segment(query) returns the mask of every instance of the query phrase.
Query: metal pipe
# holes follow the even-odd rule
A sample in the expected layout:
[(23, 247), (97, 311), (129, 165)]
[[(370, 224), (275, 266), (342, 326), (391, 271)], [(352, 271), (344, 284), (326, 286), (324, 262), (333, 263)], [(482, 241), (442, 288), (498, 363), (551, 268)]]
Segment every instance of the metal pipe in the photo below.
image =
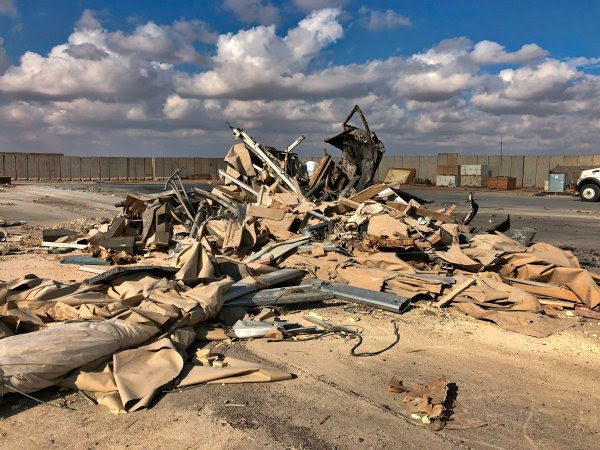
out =
[(229, 203), (215, 195), (209, 192), (199, 188), (193, 188), (193, 191), (219, 204), (232, 212), (237, 214), (237, 210), (234, 205)]
[(288, 153), (290, 152), (302, 142), (305, 138), (305, 136), (301, 135), (286, 149), (286, 153)]
[(199, 227), (199, 223), (204, 221), (204, 210), (205, 202), (201, 200), (200, 206), (199, 204), (198, 210), (194, 219), (192, 227), (190, 231), (190, 237), (195, 237), (197, 233)]
[(243, 189), (254, 195), (254, 196), (258, 198), (258, 192), (252, 188), (252, 187), (220, 169), (219, 168), (218, 173), (218, 174), (237, 185), (238, 186)]
[(224, 302), (226, 303), (241, 296), (255, 292), (265, 288), (272, 287), (276, 285), (281, 284), (297, 279), (305, 274), (304, 270), (294, 269), (281, 269), (270, 273), (258, 276), (250, 282), (241, 281), (234, 283), (224, 295)]
[(341, 300), (357, 303), (397, 313), (403, 312), (410, 304), (410, 299), (384, 292), (380, 292), (356, 287), (340, 283), (330, 282), (315, 279), (303, 282), (301, 286), (312, 287), (332, 294), (337, 298)]
[(312, 289), (301, 288), (297, 286), (291, 287), (265, 289), (254, 293), (248, 294), (232, 300), (224, 304), (222, 308), (231, 307), (255, 307), (272, 306), (314, 302), (327, 300), (335, 298), (333, 294)]
[(303, 236), (301, 237), (292, 239), (285, 241), (272, 244), (266, 246), (258, 252), (251, 255), (243, 260), (244, 263), (248, 263), (254, 261), (278, 247), (285, 246), (291, 246), (290, 250), (298, 246), (302, 245), (306, 241), (308, 241), (312, 238), (309, 236)]

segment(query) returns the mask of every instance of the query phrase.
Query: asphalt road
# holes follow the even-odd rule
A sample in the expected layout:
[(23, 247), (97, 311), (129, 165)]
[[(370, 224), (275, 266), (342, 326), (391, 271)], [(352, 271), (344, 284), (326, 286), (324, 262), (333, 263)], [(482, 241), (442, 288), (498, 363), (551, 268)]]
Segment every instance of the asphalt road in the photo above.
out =
[[(485, 230), (500, 222), (510, 215), (512, 227), (529, 227), (537, 230), (536, 240), (548, 242), (555, 245), (572, 247), (583, 250), (595, 250), (600, 248), (600, 202), (594, 203), (582, 202), (578, 197), (558, 195), (544, 196), (536, 196), (532, 193), (516, 192), (478, 191), (474, 190), (475, 199), (479, 206), (479, 211), (472, 225), (480, 229)], [(457, 204), (457, 212), (465, 213), (469, 210), (465, 203), (468, 197), (469, 191), (463, 189), (457, 190), (430, 188), (409, 188), (404, 189), (408, 192), (434, 202), (432, 206), (447, 206), (453, 204)]]
[[(570, 217), (579, 210), (593, 211), (589, 213), (580, 213), (578, 214), (596, 215), (600, 214), (600, 202), (589, 203), (583, 202), (577, 197), (562, 195), (552, 195), (538, 196), (520, 191), (507, 192), (474, 190), (475, 201), (479, 204), (481, 211), (491, 212), (495, 211), (499, 212), (506, 211), (512, 213), (518, 213), (526, 215), (542, 216), (547, 215), (558, 215)], [(455, 204), (459, 206), (464, 205), (468, 197), (469, 191), (462, 189), (458, 190), (431, 188), (417, 188), (407, 187), (406, 191), (423, 198), (434, 202), (439, 205), (446, 205)]]

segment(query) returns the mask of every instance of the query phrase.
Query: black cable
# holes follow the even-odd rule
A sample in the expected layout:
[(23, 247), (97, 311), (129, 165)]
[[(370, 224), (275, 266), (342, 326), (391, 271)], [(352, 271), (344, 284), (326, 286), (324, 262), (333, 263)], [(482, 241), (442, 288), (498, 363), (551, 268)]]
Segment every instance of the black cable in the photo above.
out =
[(394, 333), (395, 337), (394, 342), (380, 350), (375, 351), (371, 352), (366, 352), (356, 353), (356, 349), (364, 342), (361, 335), (357, 333), (354, 335), (358, 338), (358, 342), (352, 347), (350, 352), (352, 356), (362, 357), (365, 356), (375, 356), (380, 354), (392, 348), (398, 343), (400, 339), (397, 322), (393, 319), (392, 321), (394, 328)]
[(329, 330), (325, 330), (322, 332), (308, 338), (291, 340), (294, 342), (300, 342), (313, 340), (321, 338), (331, 334), (344, 337), (349, 336), (358, 340), (358, 342), (351, 348), (350, 352), (351, 356), (361, 357), (366, 356), (376, 356), (394, 347), (400, 340), (397, 321), (393, 320), (392, 321), (394, 328), (394, 334), (395, 338), (392, 343), (380, 350), (369, 352), (363, 352), (357, 353), (356, 349), (362, 345), (363, 341), (362, 335), (358, 332), (344, 327), (335, 326)]

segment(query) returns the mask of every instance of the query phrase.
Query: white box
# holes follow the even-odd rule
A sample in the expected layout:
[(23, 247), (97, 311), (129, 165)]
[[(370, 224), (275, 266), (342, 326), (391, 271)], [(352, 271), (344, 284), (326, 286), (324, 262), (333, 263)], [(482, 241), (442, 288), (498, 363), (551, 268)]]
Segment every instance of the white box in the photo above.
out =
[(468, 175), (489, 176), (489, 169), (487, 165), (460, 165), (460, 175)]
[(436, 175), (436, 186), (455, 187), (460, 186), (460, 181), (461, 181), (459, 176), (451, 175)]

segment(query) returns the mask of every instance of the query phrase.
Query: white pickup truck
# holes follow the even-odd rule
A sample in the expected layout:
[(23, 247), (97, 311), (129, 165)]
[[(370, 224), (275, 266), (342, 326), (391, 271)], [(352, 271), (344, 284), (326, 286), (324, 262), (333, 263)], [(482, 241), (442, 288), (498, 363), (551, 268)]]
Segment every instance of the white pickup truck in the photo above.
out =
[(600, 197), (600, 168), (591, 169), (582, 171), (581, 175), (577, 182), (577, 192), (582, 201), (589, 202), (599, 201)]

